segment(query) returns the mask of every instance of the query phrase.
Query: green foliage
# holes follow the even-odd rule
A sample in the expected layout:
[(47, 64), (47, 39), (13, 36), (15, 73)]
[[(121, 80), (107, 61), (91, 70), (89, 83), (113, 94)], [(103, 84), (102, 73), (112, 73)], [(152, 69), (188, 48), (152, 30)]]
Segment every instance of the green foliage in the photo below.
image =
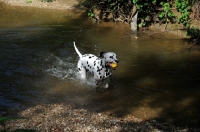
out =
[[(135, 5), (137, 12), (138, 10), (138, 22), (139, 26), (147, 26), (151, 24), (156, 22), (163, 23), (169, 22), (173, 23), (177, 22), (181, 23), (187, 27), (191, 26), (190, 25), (190, 16), (192, 3), (193, 4), (199, 0), (93, 0), (95, 7), (99, 9), (100, 11), (100, 18), (98, 19), (104, 19), (110, 15), (108, 14), (112, 14), (113, 18), (111, 18), (115, 21), (130, 22), (130, 18), (132, 18), (133, 8)], [(94, 7), (92, 7), (88, 12), (88, 16), (94, 18), (96, 16), (92, 9), (94, 9)], [(175, 15), (174, 13), (174, 9), (175, 9), (181, 14), (179, 15)]]
[(8, 117), (4, 116), (6, 117), (0, 117), (0, 124), (1, 124), (7, 121), (15, 119), (16, 118)]
[[(147, 1), (139, 0), (132, 0), (134, 5), (136, 5), (139, 12), (140, 13), (144, 14), (139, 16), (141, 17), (138, 19), (142, 19), (141, 23), (145, 23), (145, 18), (151, 16), (151, 14), (155, 14), (158, 13), (158, 15), (159, 19), (163, 22), (175, 22), (175, 18), (177, 18), (178, 22), (179, 22), (188, 27), (190, 26), (189, 23), (189, 19), (191, 6), (189, 6), (193, 4), (197, 1), (195, 0), (175, 0), (175, 8), (178, 9), (176, 10), (182, 14), (179, 17), (175, 15), (172, 11), (172, 9), (173, 3), (168, 0), (151, 0)], [(162, 9), (158, 11), (159, 8), (161, 8)], [(144, 25), (145, 27), (145, 24), (141, 24)]]
[(191, 27), (193, 28), (188, 28), (187, 31), (187, 36), (191, 36), (193, 38), (199, 38), (200, 36), (200, 29), (199, 29), (196, 27)]
[(97, 6), (92, 6), (92, 8), (88, 11), (87, 15), (93, 19), (93, 21), (95, 21), (96, 23), (97, 19), (96, 17), (95, 19), (95, 13), (94, 15), (93, 9), (97, 8), (95, 7)]
[(149, 23), (154, 19), (154, 15), (157, 5), (157, 0), (151, 0), (147, 1), (139, 0), (132, 0), (133, 4), (136, 6), (139, 13), (139, 26), (142, 27), (140, 26), (145, 26)]
[[(190, 36), (191, 42), (192, 40), (193, 45), (198, 44), (200, 44), (200, 29), (199, 29), (195, 27), (191, 27), (193, 28), (188, 28), (187, 31), (187, 36)], [(191, 45), (190, 50), (192, 47)]]
[(91, 11), (89, 11), (88, 14), (89, 17), (94, 17), (94, 13)]
[[(0, 125), (4, 126), (5, 129), (5, 123), (6, 121), (13, 120), (17, 118), (7, 117), (7, 116), (0, 117)], [(6, 132), (4, 130), (2, 132)], [(0, 131), (1, 132), (1, 131)]]
[(92, 6), (92, 7), (88, 12), (88, 16), (90, 17), (94, 17), (94, 14), (93, 9), (97, 7), (96, 6)]
[(187, 27), (191, 26), (189, 24), (189, 19), (191, 6), (190, 5), (189, 0), (176, 0), (175, 5), (175, 6), (177, 9), (181, 14), (178, 19), (179, 22), (183, 24)]
[(32, 0), (26, 0), (26, 4), (28, 4), (32, 3)]
[(175, 15), (171, 10), (171, 4), (170, 6), (169, 2), (163, 3), (165, 2), (161, 2), (160, 4), (163, 8), (164, 9), (160, 12), (159, 17), (163, 22), (170, 22), (168, 21), (172, 22), (176, 16)]

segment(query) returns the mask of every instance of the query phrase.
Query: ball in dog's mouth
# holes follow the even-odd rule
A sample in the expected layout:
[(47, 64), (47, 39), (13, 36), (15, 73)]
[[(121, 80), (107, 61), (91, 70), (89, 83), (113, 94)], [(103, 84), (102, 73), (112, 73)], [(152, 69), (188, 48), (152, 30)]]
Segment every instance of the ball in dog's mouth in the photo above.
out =
[(118, 63), (111, 63), (109, 64), (111, 68), (115, 70), (118, 65), (116, 64)]

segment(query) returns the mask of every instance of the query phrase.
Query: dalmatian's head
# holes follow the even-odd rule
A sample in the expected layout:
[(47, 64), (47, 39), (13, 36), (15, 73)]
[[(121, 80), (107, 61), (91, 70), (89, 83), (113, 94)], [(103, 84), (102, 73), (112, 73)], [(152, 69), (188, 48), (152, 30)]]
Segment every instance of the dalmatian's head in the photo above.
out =
[(114, 71), (118, 65), (119, 61), (118, 62), (117, 55), (113, 52), (100, 52), (100, 57), (102, 57), (105, 61), (105, 65), (111, 67)]

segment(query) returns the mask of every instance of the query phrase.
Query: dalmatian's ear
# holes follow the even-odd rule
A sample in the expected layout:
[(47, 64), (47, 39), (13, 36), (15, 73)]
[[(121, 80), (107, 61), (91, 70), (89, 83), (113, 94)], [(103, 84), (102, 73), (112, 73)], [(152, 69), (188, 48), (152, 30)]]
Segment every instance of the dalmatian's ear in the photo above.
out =
[(100, 52), (100, 57), (104, 57), (102, 56), (107, 52)]

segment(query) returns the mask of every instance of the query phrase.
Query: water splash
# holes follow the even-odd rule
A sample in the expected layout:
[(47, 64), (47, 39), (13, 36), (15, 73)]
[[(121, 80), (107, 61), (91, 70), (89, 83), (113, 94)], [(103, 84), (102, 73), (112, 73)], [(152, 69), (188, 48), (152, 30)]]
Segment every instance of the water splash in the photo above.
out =
[(45, 59), (46, 64), (47, 62), (48, 67), (45, 71), (45, 73), (49, 74), (50, 75), (54, 76), (61, 80), (75, 80), (77, 73), (76, 67), (75, 64), (70, 62), (70, 58), (67, 58), (63, 59), (58, 57), (51, 54), (51, 55), (47, 56), (49, 57)]
[[(80, 78), (80, 74), (78, 73), (76, 63), (78, 63), (71, 58), (70, 57), (66, 58), (61, 58), (56, 56), (52, 54), (51, 55), (47, 55), (49, 56), (45, 59), (45, 65), (47, 65), (47, 67), (44, 71), (44, 72), (61, 80), (68, 81), (75, 81), (77, 85), (78, 84), (85, 85), (87, 86), (94, 87), (96, 86), (94, 80), (94, 79), (90, 73), (87, 74), (87, 80), (83, 80)], [(70, 62), (73, 60), (75, 62)]]

